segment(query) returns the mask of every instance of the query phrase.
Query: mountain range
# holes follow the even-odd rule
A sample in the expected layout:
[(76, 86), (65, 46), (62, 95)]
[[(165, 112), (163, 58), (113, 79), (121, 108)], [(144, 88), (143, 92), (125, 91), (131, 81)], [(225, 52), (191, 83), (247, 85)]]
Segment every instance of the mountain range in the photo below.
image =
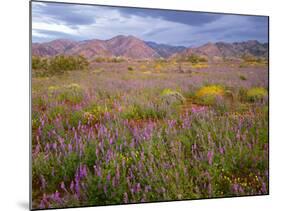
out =
[(91, 39), (93, 40), (76, 41), (64, 39), (59, 39), (43, 43), (32, 43), (32, 55), (35, 56), (49, 57), (59, 55), (81, 55), (89, 59), (97, 57), (124, 57), (132, 59), (143, 59), (168, 58), (178, 56), (187, 56), (193, 54), (200, 55), (211, 59), (216, 57), (233, 58), (239, 58), (244, 55), (249, 55), (259, 57), (268, 57), (268, 43), (261, 43), (255, 40), (240, 42), (228, 43), (224, 42), (208, 43), (198, 47), (188, 48), (181, 46), (175, 46), (164, 44), (160, 44), (153, 42), (145, 41), (133, 36), (119, 35), (107, 40)]

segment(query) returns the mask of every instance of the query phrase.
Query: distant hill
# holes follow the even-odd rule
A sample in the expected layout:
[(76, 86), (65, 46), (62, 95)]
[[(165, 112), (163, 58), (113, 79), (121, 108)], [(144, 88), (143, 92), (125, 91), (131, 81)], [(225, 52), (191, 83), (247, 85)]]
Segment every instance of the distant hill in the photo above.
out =
[(32, 43), (32, 55), (45, 57), (49, 57), (57, 55), (82, 55), (89, 59), (97, 57), (112, 57), (116, 56), (134, 59), (151, 59), (163, 57), (164, 58), (186, 56), (194, 54), (203, 56), (209, 59), (220, 58), (239, 58), (244, 55), (249, 55), (259, 57), (268, 57), (268, 43), (261, 43), (257, 41), (249, 40), (251, 41), (228, 43), (222, 42), (212, 43), (208, 43), (198, 47), (192, 48), (186, 48), (183, 46), (174, 46), (152, 42), (147, 42), (133, 36), (118, 35), (108, 40), (100, 40), (96, 39), (81, 41), (75, 41), (64, 39), (59, 39), (43, 43)]
[(33, 55), (42, 56), (53, 56), (66, 53), (66, 51), (78, 45), (78, 43), (74, 41), (65, 39), (59, 39), (44, 43), (36, 43), (32, 44), (32, 53)]
[(36, 43), (32, 45), (32, 54), (38, 56), (51, 56), (63, 54), (68, 55), (82, 55), (87, 58), (98, 57), (106, 57), (117, 56), (130, 58), (135, 59), (140, 59), (159, 58), (160, 56), (154, 49), (150, 47), (143, 41), (133, 36), (126, 36), (120, 35), (108, 40), (98, 40), (96, 39), (77, 42), (68, 40), (56, 40), (40, 44)]
[(217, 58), (240, 58), (245, 55), (248, 55), (258, 57), (268, 57), (268, 43), (261, 43), (257, 41), (253, 40), (249, 40), (251, 41), (240, 42), (228, 43), (222, 42), (212, 43), (208, 43), (198, 47), (194, 48), (187, 48), (183, 51), (177, 54), (173, 55), (174, 56), (188, 56), (194, 54), (202, 56), (212, 60), (212, 59)]
[(171, 56), (176, 53), (179, 53), (186, 49), (186, 47), (182, 46), (175, 46), (164, 44), (159, 44), (154, 42), (148, 41), (146, 42), (145, 42), (148, 46), (155, 50), (161, 57), (166, 58), (170, 57)]

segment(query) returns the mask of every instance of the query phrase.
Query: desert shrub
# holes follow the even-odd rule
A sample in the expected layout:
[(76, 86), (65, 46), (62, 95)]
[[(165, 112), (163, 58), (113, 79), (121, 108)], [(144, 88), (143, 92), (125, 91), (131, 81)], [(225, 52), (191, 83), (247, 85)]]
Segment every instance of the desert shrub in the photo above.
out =
[(154, 69), (156, 72), (160, 72), (162, 69), (162, 64), (161, 63), (157, 63), (154, 65)]
[(49, 64), (49, 68), (50, 73), (55, 74), (61, 74), (65, 72), (66, 71), (78, 70), (85, 69), (88, 65), (87, 61), (84, 57), (80, 56), (76, 57), (72, 56), (66, 56), (60, 55), (62, 56), (57, 56), (51, 59)]
[(242, 80), (247, 80), (247, 78), (243, 75), (239, 75), (239, 78)]
[(113, 57), (113, 59), (112, 57), (110, 61), (114, 63), (120, 63), (125, 61), (125, 58), (119, 57)]
[(46, 70), (48, 66), (48, 60), (46, 58), (42, 58), (37, 56), (33, 56), (32, 59), (32, 69), (36, 70), (43, 69), (41, 70)]
[(194, 63), (196, 64), (192, 64), (192, 68), (199, 69), (203, 68), (207, 68), (209, 66), (206, 64)]
[(262, 87), (254, 87), (256, 88), (252, 88), (247, 91), (247, 98), (248, 100), (253, 102), (254, 101), (260, 101), (264, 99), (267, 95), (267, 90)]
[(243, 63), (239, 65), (239, 68), (244, 68), (248, 66), (244, 63)]
[(106, 58), (102, 57), (97, 57), (93, 60), (98, 63), (105, 62), (106, 62)]
[(223, 87), (218, 85), (208, 85), (210, 86), (205, 86), (199, 89), (196, 93), (197, 102), (202, 103), (200, 104), (210, 105), (214, 104), (217, 98), (222, 98), (225, 92), (225, 91)]
[(183, 103), (185, 100), (185, 98), (181, 93), (167, 88), (168, 89), (164, 89), (161, 93), (161, 97), (162, 101), (169, 105), (175, 103)]
[(262, 61), (258, 58), (254, 56), (250, 55), (243, 55), (242, 58), (244, 61), (245, 62), (250, 63), (259, 62)]
[(203, 57), (193, 54), (192, 53), (189, 57), (188, 55), (187, 61), (193, 63), (194, 64), (202, 62), (207, 62), (207, 59)]
[(115, 63), (120, 63), (125, 61), (125, 58), (119, 57), (96, 57), (94, 60), (94, 62), (100, 63), (104, 62)]
[(38, 77), (50, 76), (54, 75), (63, 74), (64, 72), (76, 70), (83, 70), (88, 68), (89, 64), (89, 63), (85, 57), (81, 56), (67, 56), (62, 55), (58, 56), (52, 57), (48, 59), (37, 57), (32, 57), (32, 67), (34, 75)]
[(238, 96), (238, 100), (242, 102), (246, 102), (247, 100), (247, 89), (242, 87), (240, 89), (239, 87)]
[(130, 66), (127, 68), (129, 71), (133, 71), (134, 69), (134, 68)]
[(240, 66), (240, 67), (255, 66), (263, 66), (268, 64), (268, 59), (266, 57), (260, 58), (262, 57), (257, 57), (250, 55), (243, 55), (242, 58), (243, 62)]

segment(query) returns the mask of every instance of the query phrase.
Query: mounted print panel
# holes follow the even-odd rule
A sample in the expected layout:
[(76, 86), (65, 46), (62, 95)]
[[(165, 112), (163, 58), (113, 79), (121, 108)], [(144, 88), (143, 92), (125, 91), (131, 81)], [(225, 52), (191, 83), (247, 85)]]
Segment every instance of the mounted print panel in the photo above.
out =
[(185, 11), (64, 3), (31, 1), (31, 95), (32, 99), (31, 110), (31, 209), (62, 208), (182, 200), (264, 195), (269, 194), (269, 111), (269, 50), (268, 31), (269, 17), (261, 16)]

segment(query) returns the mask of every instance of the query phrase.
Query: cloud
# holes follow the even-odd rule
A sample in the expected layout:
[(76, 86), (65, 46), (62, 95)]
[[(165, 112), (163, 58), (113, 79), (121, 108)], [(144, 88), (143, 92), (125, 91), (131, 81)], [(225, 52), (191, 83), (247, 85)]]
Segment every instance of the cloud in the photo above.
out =
[(32, 24), (33, 34), (32, 32), (33, 41), (42, 42), (60, 38), (65, 38), (77, 40), (94, 39), (109, 39), (119, 34), (128, 35), (132, 35), (144, 40), (167, 44), (177, 45), (194, 46), (203, 44), (207, 42), (213, 42), (222, 41), (231, 42), (249, 40), (258, 40), (266, 43), (268, 36), (268, 17), (219, 14), (196, 12), (190, 12), (150, 9), (127, 8), (115, 7), (51, 3), (44, 3), (32, 2)]
[(188, 25), (195, 26), (201, 26), (210, 22), (212, 22), (222, 17), (224, 15), (209, 13), (196, 12), (176, 11), (168, 10), (150, 9), (128, 8), (119, 8), (120, 13), (126, 17), (136, 16), (147, 17), (157, 18), (169, 21)]
[(86, 25), (91, 24), (95, 22), (95, 20), (91, 13), (84, 11), (84, 8), (79, 5), (66, 4), (56, 3), (43, 3), (33, 2), (32, 5), (32, 14), (34, 19), (36, 20), (40, 19), (48, 23), (55, 23), (59, 22), (62, 24), (67, 25), (74, 28), (78, 25)]

